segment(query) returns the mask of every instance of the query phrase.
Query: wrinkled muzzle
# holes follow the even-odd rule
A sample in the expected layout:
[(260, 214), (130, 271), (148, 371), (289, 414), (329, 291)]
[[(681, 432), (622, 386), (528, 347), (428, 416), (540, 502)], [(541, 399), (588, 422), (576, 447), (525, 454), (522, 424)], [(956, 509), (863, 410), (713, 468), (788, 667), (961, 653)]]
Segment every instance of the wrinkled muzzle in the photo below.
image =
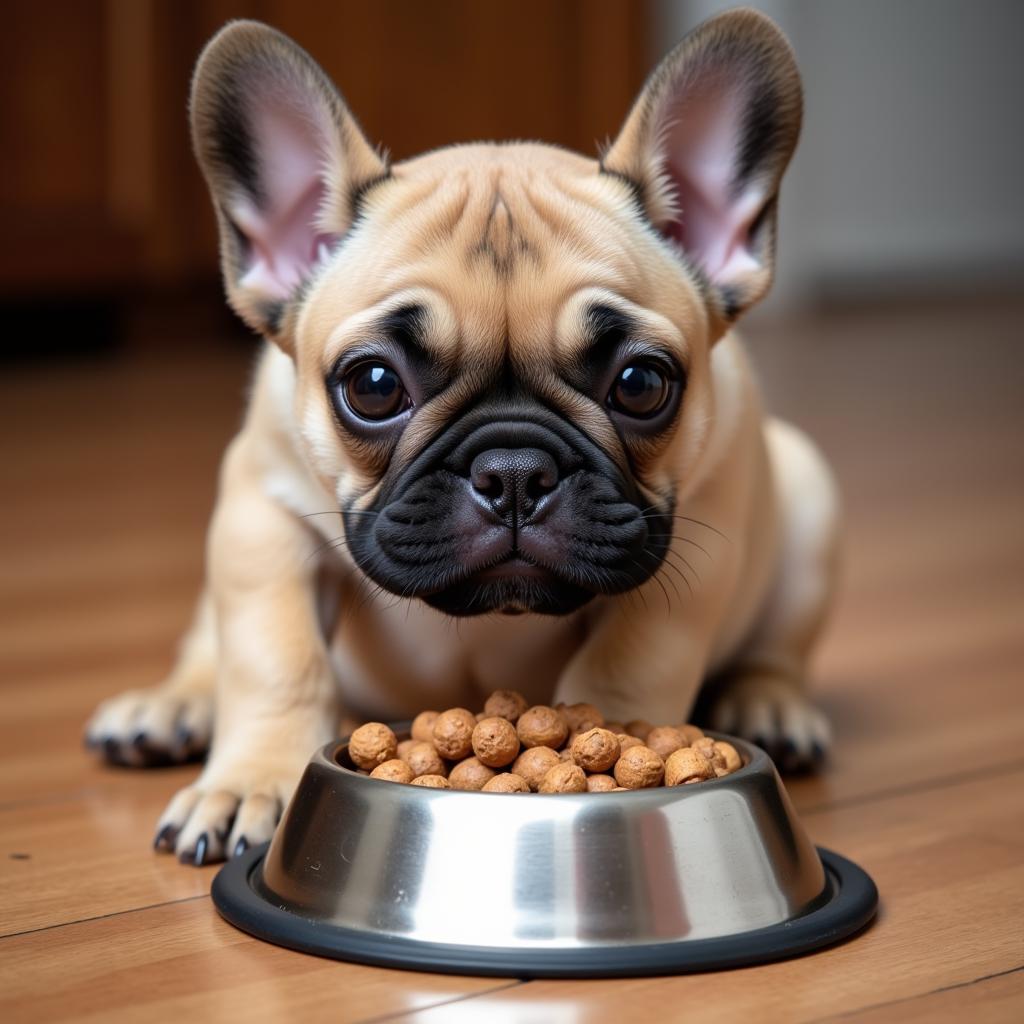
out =
[(568, 420), (541, 406), (512, 407), (493, 404), (475, 409), (453, 422), (404, 468), (392, 468), (384, 478), (369, 515), (362, 509), (344, 514), (349, 547), (358, 565), (372, 580), (396, 595), (416, 597), (451, 615), (474, 615), (492, 611), (567, 614), (597, 595), (623, 592), (644, 583), (660, 567), (671, 533), (671, 510), (648, 509), (632, 479), (595, 442)]

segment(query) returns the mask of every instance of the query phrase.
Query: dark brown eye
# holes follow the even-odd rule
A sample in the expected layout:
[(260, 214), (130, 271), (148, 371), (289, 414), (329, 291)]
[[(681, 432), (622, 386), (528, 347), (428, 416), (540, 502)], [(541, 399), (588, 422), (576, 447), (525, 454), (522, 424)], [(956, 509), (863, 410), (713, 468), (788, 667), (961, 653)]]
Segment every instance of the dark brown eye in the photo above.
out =
[(401, 379), (395, 370), (386, 364), (378, 361), (366, 361), (352, 368), (344, 378), (344, 391), (346, 404), (355, 415), (368, 421), (380, 421), (394, 418), (410, 406), (411, 402)]
[(663, 408), (670, 394), (670, 382), (665, 372), (656, 365), (646, 362), (639, 362), (625, 367), (617, 376), (608, 395), (608, 404), (614, 410), (628, 416), (641, 419), (652, 417)]

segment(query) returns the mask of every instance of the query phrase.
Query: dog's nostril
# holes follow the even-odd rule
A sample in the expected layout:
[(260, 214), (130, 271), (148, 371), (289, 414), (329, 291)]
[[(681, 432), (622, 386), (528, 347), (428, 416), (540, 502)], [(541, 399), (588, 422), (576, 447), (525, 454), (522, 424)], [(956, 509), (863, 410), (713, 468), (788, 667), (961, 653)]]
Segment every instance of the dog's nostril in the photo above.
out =
[(557, 474), (543, 468), (532, 474), (526, 481), (526, 494), (535, 501), (544, 495), (551, 492), (557, 487), (558, 481)]
[(497, 474), (490, 472), (474, 472), (471, 478), (474, 489), (483, 496), (493, 501), (501, 497), (505, 489), (503, 482)]

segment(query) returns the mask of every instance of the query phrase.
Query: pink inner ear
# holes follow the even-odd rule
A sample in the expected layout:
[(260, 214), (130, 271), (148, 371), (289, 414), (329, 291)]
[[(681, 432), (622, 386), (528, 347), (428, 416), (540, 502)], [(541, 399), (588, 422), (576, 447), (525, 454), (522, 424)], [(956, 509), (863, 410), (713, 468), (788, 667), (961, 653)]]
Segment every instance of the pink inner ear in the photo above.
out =
[(325, 197), (324, 165), (326, 133), (332, 129), (314, 111), (302, 109), (297, 101), (289, 102), (288, 94), (282, 94), (278, 83), (278, 96), (267, 96), (262, 88), (250, 98), (251, 126), (262, 196), (259, 206), (249, 197), (241, 195), (231, 204), (228, 214), (249, 242), (248, 265), (238, 286), (258, 290), (273, 300), (289, 297), (308, 274), (326, 244), (330, 245), (338, 236), (317, 231), (317, 218)]
[(703, 90), (691, 94), (669, 114), (675, 118), (663, 136), (662, 149), (665, 155), (665, 169), (676, 191), (680, 212), (679, 219), (665, 226), (665, 233), (679, 242), (687, 254), (694, 259), (714, 283), (726, 284), (759, 267), (749, 248), (749, 230), (761, 210), (766, 197), (762, 188), (753, 180), (737, 195), (731, 186), (735, 177), (743, 106), (741, 91), (737, 85), (710, 83)]

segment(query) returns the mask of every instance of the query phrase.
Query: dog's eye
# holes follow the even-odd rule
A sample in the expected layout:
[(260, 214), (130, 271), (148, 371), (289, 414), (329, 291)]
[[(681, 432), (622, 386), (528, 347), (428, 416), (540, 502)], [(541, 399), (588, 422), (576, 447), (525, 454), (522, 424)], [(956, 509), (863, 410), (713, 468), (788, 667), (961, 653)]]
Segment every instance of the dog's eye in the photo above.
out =
[(354, 366), (344, 378), (344, 393), (346, 403), (354, 414), (365, 420), (376, 421), (391, 419), (410, 407), (411, 401), (399, 375), (393, 368), (384, 363), (376, 361), (367, 361)]
[(654, 416), (665, 406), (670, 394), (670, 382), (665, 372), (655, 364), (648, 362), (638, 362), (627, 366), (620, 371), (613, 384), (608, 396), (608, 404), (615, 411), (634, 418), (648, 418)]

